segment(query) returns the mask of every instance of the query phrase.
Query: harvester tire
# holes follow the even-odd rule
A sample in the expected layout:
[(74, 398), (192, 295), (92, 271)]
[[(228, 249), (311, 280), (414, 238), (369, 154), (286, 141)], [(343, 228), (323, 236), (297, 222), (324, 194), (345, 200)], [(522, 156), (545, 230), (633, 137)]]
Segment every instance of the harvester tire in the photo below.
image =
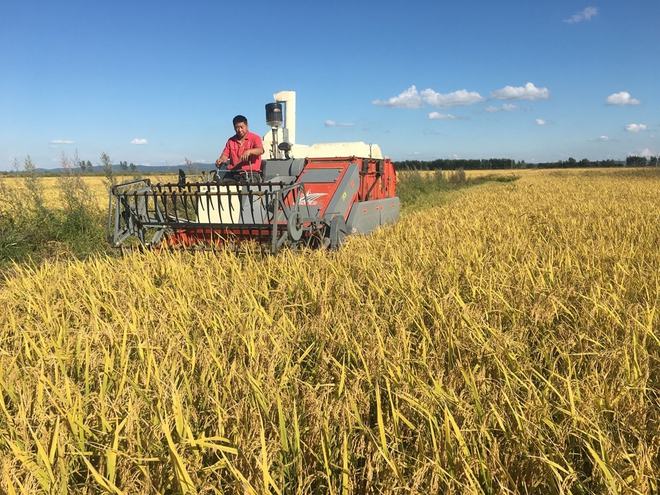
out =
[(299, 223), (299, 216), (297, 212), (292, 212), (289, 217), (287, 223), (287, 230), (291, 243), (297, 243), (302, 238), (303, 230), (302, 226)]

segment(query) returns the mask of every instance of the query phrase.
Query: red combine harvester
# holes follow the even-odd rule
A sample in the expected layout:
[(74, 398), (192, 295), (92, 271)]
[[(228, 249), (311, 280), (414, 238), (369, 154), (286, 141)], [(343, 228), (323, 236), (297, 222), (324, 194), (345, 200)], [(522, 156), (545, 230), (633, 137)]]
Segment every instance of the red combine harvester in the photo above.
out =
[(247, 177), (243, 180), (228, 180), (220, 170), (200, 181), (188, 181), (181, 170), (177, 182), (152, 184), (148, 178), (112, 186), (108, 222), (110, 239), (113, 246), (139, 245), (145, 247), (236, 246), (245, 241), (256, 241), (274, 253), (284, 246), (296, 246), (339, 248), (347, 234), (370, 232), (381, 225), (398, 220), (400, 205), (396, 192), (396, 174), (392, 161), (383, 157), (378, 146), (364, 143), (327, 143), (308, 146), (295, 144), (295, 92), (286, 91), (275, 94), (276, 102), (266, 105), (267, 121), (273, 131), (264, 137), (264, 152), (261, 177)]

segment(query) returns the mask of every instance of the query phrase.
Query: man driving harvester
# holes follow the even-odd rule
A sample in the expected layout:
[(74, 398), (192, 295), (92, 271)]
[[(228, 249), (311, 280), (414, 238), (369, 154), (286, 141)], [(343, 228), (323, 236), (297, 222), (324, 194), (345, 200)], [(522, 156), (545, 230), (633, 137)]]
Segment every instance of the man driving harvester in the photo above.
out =
[[(261, 176), (261, 156), (264, 152), (262, 140), (260, 136), (249, 131), (247, 118), (241, 114), (234, 117), (232, 122), (235, 130), (235, 135), (229, 138), (222, 153), (215, 163), (218, 169), (227, 171), (223, 178), (242, 180), (259, 180)], [(226, 168), (222, 167), (227, 164)]]

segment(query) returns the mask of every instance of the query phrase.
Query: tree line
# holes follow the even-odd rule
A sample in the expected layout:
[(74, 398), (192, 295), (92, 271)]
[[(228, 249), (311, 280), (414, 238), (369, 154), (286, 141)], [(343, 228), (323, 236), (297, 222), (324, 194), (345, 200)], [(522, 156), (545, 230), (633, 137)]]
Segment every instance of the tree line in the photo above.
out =
[[(590, 160), (585, 158), (580, 160), (571, 157), (566, 160), (562, 160), (551, 162), (535, 162), (518, 161), (508, 158), (470, 159), (402, 160), (393, 162), (398, 170), (488, 170), (511, 169), (546, 168), (596, 168), (619, 167), (655, 167), (660, 166), (660, 156), (653, 156), (649, 157), (632, 155), (623, 160)], [(82, 172), (93, 174), (100, 172), (106, 175), (118, 164), (120, 171), (135, 173), (138, 166), (132, 162), (122, 161), (114, 165), (106, 153), (101, 153), (100, 164), (95, 166), (90, 160), (80, 160), (76, 153), (72, 161), (63, 157), (63, 163), (69, 163), (64, 168), (77, 168)], [(15, 164), (15, 171), (0, 171), (0, 175), (12, 175), (21, 172)], [(193, 163), (186, 158), (185, 162), (188, 169), (193, 169)], [(48, 171), (40, 171), (40, 173), (50, 175)]]
[[(91, 161), (87, 160), (88, 161), (82, 160), (75, 163), (75, 164), (81, 171), (85, 172), (89, 172), (93, 171), (94, 166)], [(129, 171), (133, 172), (138, 168), (133, 162), (121, 161), (118, 164), (122, 171)], [(106, 163), (104, 163), (102, 158), (101, 168), (109, 165)]]
[(586, 168), (627, 167), (635, 167), (656, 166), (660, 165), (660, 157), (628, 156), (625, 161), (613, 160), (590, 160), (585, 158), (580, 160), (571, 157), (566, 160), (562, 160), (551, 162), (545, 162), (529, 163), (525, 161), (518, 161), (507, 158), (474, 159), (439, 159), (427, 161), (417, 160), (410, 160), (396, 161), (395, 165), (398, 170), (455, 170), (459, 169), (470, 170), (543, 168)]

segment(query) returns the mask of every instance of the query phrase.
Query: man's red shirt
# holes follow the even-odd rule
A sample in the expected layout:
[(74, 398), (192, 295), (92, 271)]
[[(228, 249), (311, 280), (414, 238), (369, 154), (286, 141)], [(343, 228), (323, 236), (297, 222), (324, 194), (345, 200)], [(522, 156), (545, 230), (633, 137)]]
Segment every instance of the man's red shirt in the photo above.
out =
[(245, 137), (242, 144), (235, 135), (228, 139), (222, 154), (228, 156), (230, 161), (229, 170), (261, 172), (261, 155), (251, 155), (247, 161), (241, 161), (241, 156), (246, 150), (256, 148), (262, 148), (263, 146), (260, 136), (252, 132), (248, 132)]

